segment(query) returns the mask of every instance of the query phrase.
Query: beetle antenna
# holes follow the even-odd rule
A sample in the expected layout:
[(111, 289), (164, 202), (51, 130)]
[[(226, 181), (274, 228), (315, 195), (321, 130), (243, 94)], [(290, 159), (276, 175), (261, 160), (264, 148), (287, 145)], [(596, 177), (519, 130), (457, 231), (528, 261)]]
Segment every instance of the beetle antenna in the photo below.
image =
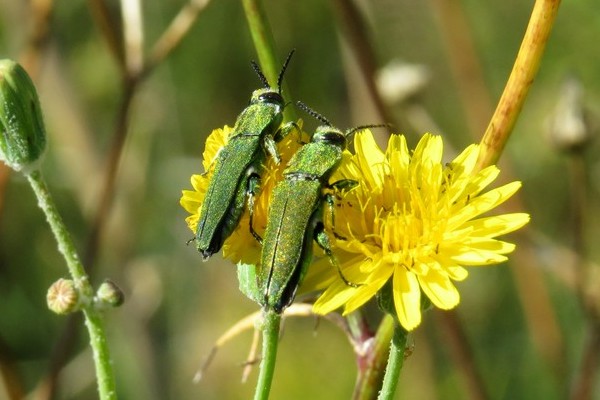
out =
[(301, 101), (297, 101), (296, 105), (312, 116), (323, 123), (328, 126), (332, 126), (332, 125), (325, 117), (318, 113), (314, 110)]
[(256, 62), (253, 59), (251, 62), (252, 67), (259, 77), (261, 81), (265, 86), (265, 88), (269, 89), (271, 87), (270, 86), (267, 79)]
[(278, 92), (281, 94), (281, 85), (283, 78), (285, 72), (293, 54), (294, 54), (295, 50), (296, 49), (292, 49), (289, 53), (285, 61), (284, 62), (277, 81)]
[(348, 137), (352, 134), (358, 131), (369, 128), (375, 128), (384, 127), (391, 128), (392, 126), (391, 124), (387, 123), (383, 124), (374, 124), (362, 125), (352, 128), (348, 129), (345, 133), (345, 136)]

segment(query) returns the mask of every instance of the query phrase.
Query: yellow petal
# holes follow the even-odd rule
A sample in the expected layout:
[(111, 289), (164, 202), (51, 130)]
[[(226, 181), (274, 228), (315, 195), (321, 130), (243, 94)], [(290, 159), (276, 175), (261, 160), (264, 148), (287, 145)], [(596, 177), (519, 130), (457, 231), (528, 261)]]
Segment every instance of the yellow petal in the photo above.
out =
[(345, 304), (354, 294), (355, 289), (344, 284), (346, 283), (335, 281), (319, 298), (313, 305), (313, 310), (315, 313), (325, 315), (335, 310)]
[(462, 223), (486, 212), (496, 207), (501, 204), (509, 198), (521, 187), (521, 183), (517, 181), (507, 184), (476, 197), (475, 199), (471, 199), (469, 203), (449, 219), (448, 224), (449, 228), (451, 229), (458, 226)]
[(443, 143), (440, 136), (435, 136), (427, 133), (421, 138), (414, 151), (412, 161), (417, 163), (426, 165), (431, 164), (439, 164), (441, 161), (443, 153)]
[(421, 321), (420, 298), (421, 293), (417, 277), (412, 273), (401, 266), (396, 268), (393, 279), (393, 294), (394, 302), (398, 319), (402, 326), (408, 331), (412, 330), (419, 325)]
[(206, 140), (205, 149), (203, 153), (203, 166), (205, 171), (208, 171), (211, 167), (218, 154), (227, 142), (229, 134), (232, 130), (229, 126), (225, 125), (223, 129), (217, 129), (213, 130)]
[(196, 233), (199, 217), (198, 213), (193, 215), (191, 215), (186, 218), (185, 221), (190, 230), (195, 234)]
[(388, 147), (386, 151), (386, 158), (390, 165), (392, 171), (399, 171), (407, 169), (410, 162), (410, 155), (405, 137), (402, 135), (391, 135), (388, 142)]
[(468, 175), (470, 175), (476, 165), (479, 153), (479, 145), (473, 144), (469, 146), (451, 162), (451, 166), (460, 166), (462, 170), (461, 173)]
[(419, 282), (423, 291), (432, 302), (436, 306), (441, 309), (452, 309), (460, 302), (460, 296), (458, 291), (454, 285), (446, 275), (438, 273), (432, 270), (426, 276), (419, 276)]
[[(332, 266), (328, 257), (323, 257), (313, 262), (307, 272), (306, 277), (300, 288), (299, 294), (323, 289), (331, 285), (335, 280), (340, 279), (335, 267)], [(363, 257), (359, 255), (344, 252), (341, 258), (339, 253), (338, 256), (338, 261), (346, 278), (351, 279), (345, 275), (354, 274), (349, 270), (344, 270), (344, 266), (347, 265), (354, 266), (359, 264)], [(363, 274), (358, 278), (353, 278), (361, 281), (366, 279)], [(344, 256), (352, 256), (346, 260), (343, 260)]]
[(504, 256), (493, 251), (480, 250), (476, 249), (465, 249), (465, 250), (454, 256), (451, 258), (457, 263), (463, 265), (474, 266), (478, 266), (494, 264), (500, 263), (506, 261), (507, 257)]
[(446, 266), (445, 269), (448, 274), (448, 276), (452, 279), (456, 281), (463, 281), (468, 275), (468, 271), (464, 268), (460, 266)]
[(351, 299), (349, 299), (345, 306), (343, 315), (346, 315), (354, 311), (375, 296), (388, 280), (391, 275), (391, 271), (389, 274), (383, 275), (379, 275), (377, 279), (371, 280), (367, 283), (360, 286), (355, 290), (354, 294)]
[(495, 252), (499, 254), (506, 254), (510, 253), (514, 250), (516, 246), (514, 244), (503, 241), (493, 239), (485, 238), (480, 238), (472, 237), (462, 243), (471, 249), (476, 250)]
[(372, 172), (377, 171), (377, 166), (382, 164), (384, 160), (384, 154), (377, 144), (370, 130), (366, 130), (356, 134), (354, 142), (357, 156), (356, 158), (359, 168), (363, 175), (362, 179), (372, 187), (380, 187), (383, 183), (380, 175)]
[(494, 166), (490, 166), (479, 172), (476, 176), (465, 175), (457, 177), (449, 189), (450, 201), (457, 203), (455, 207), (462, 207), (464, 204), (469, 202), (471, 198), (474, 198), (496, 179), (500, 172), (498, 168)]
[(471, 235), (481, 237), (493, 237), (502, 235), (516, 230), (522, 227), (530, 221), (530, 216), (525, 213), (514, 213), (510, 214), (506, 214), (472, 220), (462, 226), (472, 228)]

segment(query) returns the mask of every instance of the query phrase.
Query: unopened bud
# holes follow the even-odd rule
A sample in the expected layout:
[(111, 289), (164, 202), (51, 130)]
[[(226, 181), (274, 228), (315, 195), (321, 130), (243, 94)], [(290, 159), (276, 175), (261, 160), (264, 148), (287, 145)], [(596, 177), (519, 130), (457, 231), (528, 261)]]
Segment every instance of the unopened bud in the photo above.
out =
[(46, 135), (37, 93), (32, 81), (24, 69), (17, 63), (11, 60), (0, 60), (0, 160), (4, 161), (7, 165), (15, 170), (27, 172), (33, 169), (45, 150), (46, 142)]
[(124, 300), (124, 295), (121, 289), (113, 282), (107, 279), (100, 286), (98, 290), (96, 295), (99, 302), (103, 304), (108, 305), (113, 307), (117, 307), (123, 304)]
[(50, 287), (47, 294), (47, 302), (49, 309), (58, 314), (67, 314), (78, 310), (80, 305), (79, 298), (80, 298), (79, 293), (73, 281), (68, 279), (63, 279), (61, 278)]

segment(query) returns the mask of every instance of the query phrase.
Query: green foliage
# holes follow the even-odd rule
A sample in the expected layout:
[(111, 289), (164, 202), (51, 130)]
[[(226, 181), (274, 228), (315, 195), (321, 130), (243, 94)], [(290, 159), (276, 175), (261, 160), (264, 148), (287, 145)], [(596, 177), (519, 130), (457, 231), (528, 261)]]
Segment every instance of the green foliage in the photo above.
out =
[[(241, 364), (248, 354), (252, 334), (246, 333), (222, 347), (200, 383), (192, 384), (192, 377), (217, 338), (233, 324), (257, 308), (238, 291), (235, 266), (217, 256), (204, 264), (193, 247), (184, 245), (191, 237), (178, 201), (181, 188), (189, 187), (189, 175), (199, 172), (204, 140), (213, 128), (233, 123), (257, 82), (248, 72), (248, 63), (255, 55), (240, 2), (214, 2), (204, 9), (178, 48), (138, 86), (128, 113), (129, 127), (108, 212), (101, 216), (106, 225), (92, 262), (86, 264), (97, 284), (109, 277), (125, 291), (126, 304), (108, 312), (107, 321), (119, 395), (124, 399), (209, 399), (250, 398), (257, 371), (252, 372), (247, 384), (240, 384)], [(461, 301), (458, 313), (491, 398), (563, 398), (580, 362), (585, 320), (573, 289), (573, 274), (569, 264), (571, 191), (566, 160), (544, 140), (544, 120), (551, 114), (564, 76), (572, 71), (584, 82), (587, 103), (596, 114), (600, 107), (600, 79), (594, 58), (600, 29), (596, 4), (580, 0), (563, 3), (540, 71), (502, 159), (501, 168), (524, 182), (521, 200), (531, 215), (536, 245), (529, 248), (537, 266), (535, 280), (519, 275), (532, 261), (470, 270), (470, 278), (460, 285)], [(44, 172), (82, 255), (91, 241), (123, 92), (122, 69), (86, 2), (57, 1), (49, 22), (46, 40), (31, 59), (27, 52), (34, 15), (28, 2), (9, 0), (0, 2), (0, 57), (20, 60), (35, 80), (46, 122), (48, 142)], [(49, 375), (50, 361), (65, 329), (65, 319), (46, 310), (46, 289), (66, 272), (30, 189), (19, 175), (13, 174), (0, 185), (0, 363), (17, 374), (12, 379), (0, 375), (0, 398), (10, 389), (27, 394), (34, 392)], [(446, 136), (457, 148), (480, 139), (483, 129), (471, 130), (466, 120), (467, 105), (433, 3), (404, 1), (362, 2), (367, 32), (375, 54), (373, 61), (378, 68), (397, 58), (429, 68), (429, 84), (406, 103), (389, 106), (392, 119), (402, 121), (402, 132), (414, 138), (426, 130)], [(347, 125), (374, 120), (371, 103), (356, 72), (357, 61), (339, 43), (340, 19), (332, 2), (308, 0), (300, 2), (264, 2), (280, 54), (295, 46), (300, 59), (285, 77), (295, 96)], [(355, 380), (354, 355), (343, 334), (324, 320), (315, 331), (313, 318), (288, 321), (280, 345), (272, 398), (350, 399)], [(508, 76), (533, 2), (461, 1), (483, 73), (487, 104), (494, 105)], [(424, 326), (407, 340), (415, 345), (413, 353), (404, 363), (397, 398), (466, 398), (468, 391), (449, 350), (448, 337), (439, 327), (438, 310), (425, 314)], [(97, 399), (83, 326), (76, 323), (78, 334), (71, 342), (56, 398)], [(149, 50), (185, 1), (143, 2), (144, 50)], [(598, 179), (591, 178), (587, 243), (595, 243), (599, 234)], [(588, 171), (597, 171), (598, 147), (596, 142), (586, 150)], [(107, 2), (118, 27), (122, 18), (116, 2)], [(588, 258), (598, 260), (600, 248), (589, 245)], [(535, 331), (559, 333), (548, 342)], [(549, 315), (537, 300), (541, 299), (551, 306)]]

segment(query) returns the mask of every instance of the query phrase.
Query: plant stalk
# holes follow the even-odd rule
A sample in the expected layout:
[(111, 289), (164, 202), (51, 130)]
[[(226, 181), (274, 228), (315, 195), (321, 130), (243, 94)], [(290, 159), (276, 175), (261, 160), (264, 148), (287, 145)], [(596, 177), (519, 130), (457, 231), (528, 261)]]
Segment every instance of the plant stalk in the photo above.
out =
[(278, 344), (281, 315), (271, 310), (264, 310), (263, 315), (262, 330), (263, 334), (262, 355), (259, 374), (254, 399), (257, 400), (268, 400), (274, 373)]
[(99, 311), (94, 308), (92, 301), (94, 294), (87, 275), (74, 246), (71, 236), (62, 219), (51, 196), (47, 186), (39, 170), (34, 170), (27, 177), (38, 200), (38, 204), (44, 213), (58, 244), (58, 249), (65, 259), (70, 274), (74, 281), (83, 299), (82, 306), (85, 322), (90, 338), (90, 344), (92, 348), (97, 380), (99, 396), (101, 400), (113, 400), (117, 398), (115, 381), (109, 349), (107, 344), (106, 333), (102, 316)]

